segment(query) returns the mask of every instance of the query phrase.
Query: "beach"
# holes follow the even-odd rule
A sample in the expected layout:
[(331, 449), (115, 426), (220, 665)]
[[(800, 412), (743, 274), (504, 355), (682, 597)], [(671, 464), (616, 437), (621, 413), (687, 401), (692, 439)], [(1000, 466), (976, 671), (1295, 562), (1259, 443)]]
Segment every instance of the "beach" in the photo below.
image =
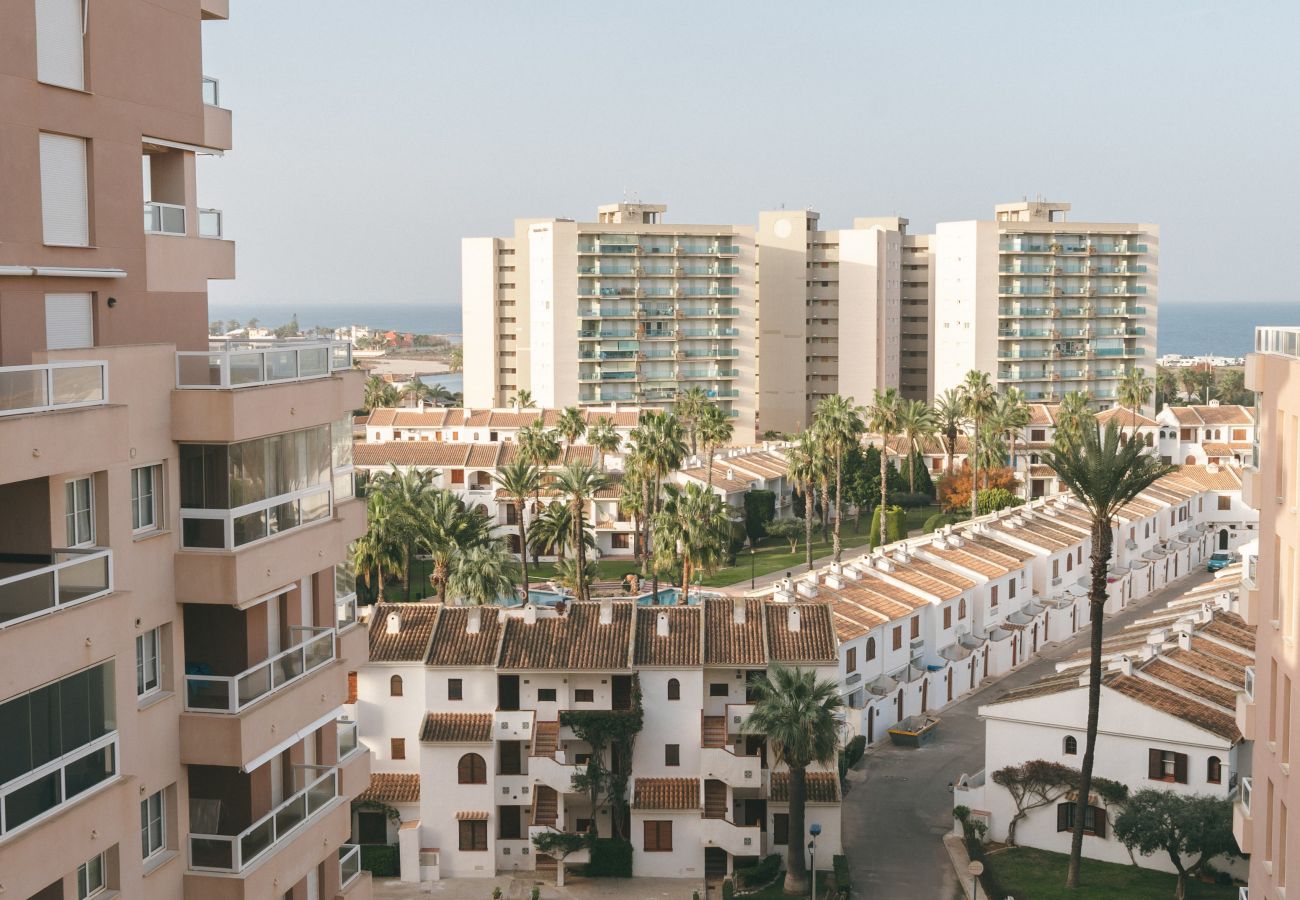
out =
[(409, 378), (416, 375), (425, 375), (445, 373), (449, 371), (449, 365), (443, 362), (432, 360), (409, 359), (398, 357), (382, 357), (378, 358), (358, 360), (364, 367), (375, 374), (386, 375), (403, 378)]

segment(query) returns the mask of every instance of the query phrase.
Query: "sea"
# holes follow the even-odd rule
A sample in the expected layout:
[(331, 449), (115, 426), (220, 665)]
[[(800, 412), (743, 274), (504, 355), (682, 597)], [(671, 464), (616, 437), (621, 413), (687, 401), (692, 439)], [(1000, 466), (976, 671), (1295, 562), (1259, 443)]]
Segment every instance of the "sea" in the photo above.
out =
[[(1157, 336), (1157, 354), (1244, 356), (1253, 349), (1254, 329), (1257, 325), (1300, 325), (1300, 302), (1266, 303), (1234, 300), (1215, 303), (1166, 300), (1160, 306)], [(295, 314), (302, 327), (326, 326), (333, 327), (356, 324), (384, 330), (446, 335), (458, 341), (462, 330), (459, 303), (443, 301), (411, 302), (382, 302), (358, 300), (323, 303), (253, 302), (211, 303), (210, 318), (237, 319), (242, 323), (255, 316), (264, 325), (272, 327), (287, 322)]]

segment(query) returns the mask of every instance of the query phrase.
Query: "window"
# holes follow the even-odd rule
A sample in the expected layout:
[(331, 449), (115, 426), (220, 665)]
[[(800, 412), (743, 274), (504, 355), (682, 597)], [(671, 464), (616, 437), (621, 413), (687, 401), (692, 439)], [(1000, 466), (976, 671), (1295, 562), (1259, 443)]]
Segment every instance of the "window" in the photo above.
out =
[(1071, 555), (1066, 557), (1066, 569), (1067, 573), (1073, 570), (1073, 556)]
[(709, 688), (709, 696), (714, 697), (726, 697), (729, 693), (729, 687), (727, 683), (723, 682), (724, 683), (710, 683)]
[(646, 820), (644, 824), (644, 852), (672, 852), (672, 820), (658, 821)]
[(990, 607), (995, 609), (998, 604), (998, 598), (999, 586), (995, 584), (990, 586)]
[(582, 702), (589, 703), (594, 702), (594, 689), (587, 688), (589, 689), (575, 689), (574, 694), (574, 698), (575, 702)]
[(960, 621), (965, 620), (967, 613), (967, 607), (965, 598), (964, 597), (959, 600), (958, 609), (958, 620)]
[(845, 660), (845, 669), (847, 673), (851, 673), (857, 670), (857, 648), (847, 648)]
[(874, 636), (867, 638), (865, 654), (865, 660), (869, 662), (876, 658), (876, 641)]
[(459, 701), (463, 699), (463, 679), (459, 678), (448, 678), (448, 701)]
[[(1084, 828), (1084, 833), (1105, 839), (1107, 822), (1105, 810), (1098, 807), (1090, 806), (1085, 809)], [(1076, 807), (1074, 802), (1066, 802), (1057, 805), (1057, 832), (1072, 831), (1074, 824)]]
[(1008, 583), (1008, 599), (1013, 599), (1016, 597), (1017, 587), (1015, 579), (1013, 577)]
[(1186, 754), (1152, 748), (1149, 752), (1149, 779), (1173, 783), (1187, 784), (1188, 765), (1188, 758)]
[(488, 850), (487, 841), (487, 821), (483, 820), (459, 821), (459, 850), (464, 851), (484, 851)]
[(486, 784), (486, 766), (483, 757), (476, 753), (469, 753), (462, 756), (458, 763), (458, 784)]
[(631, 545), (630, 541), (631, 535), (625, 532), (616, 532), (611, 535), (611, 545), (612, 549), (630, 549)]
[(1217, 509), (1221, 511), (1231, 510), (1232, 500), (1230, 496), (1224, 495), (1220, 495), (1217, 499)]
[(919, 616), (911, 618), (910, 623), (910, 639), (917, 639), (920, 634), (920, 625)]
[(1073, 736), (1065, 736), (1063, 743), (1063, 753), (1066, 755), (1077, 755), (1078, 750), (1077, 745), (1077, 739)]
[(456, 485), (463, 485), (465, 482), (465, 473), (463, 469), (451, 469), (451, 484)]
[(498, 823), (498, 837), (503, 840), (517, 840), (521, 838), (523, 832), (521, 815), (522, 807), (515, 805), (499, 806), (497, 819)]
[(952, 607), (949, 605), (943, 607), (943, 629), (949, 629), (952, 627)]
[(557, 692), (555, 688), (539, 688), (537, 692), (537, 698), (538, 702), (555, 702), (557, 698)]
[(404, 738), (392, 738), (390, 741), (390, 758), (393, 760), (405, 760), (405, 742)]
[(1032, 429), (1030, 439), (1033, 442), (1043, 442), (1046, 440), (1045, 435), (1045, 429)]
[(36, 19), (37, 77), (40, 82), (84, 91), (84, 0), (37, 0), (35, 10)]
[(679, 680), (675, 678), (670, 678), (667, 684), (667, 699), (671, 701), (680, 700), (680, 684)]
[(789, 823), (789, 817), (787, 813), (775, 813), (773, 816), (773, 843), (776, 845), (788, 845)]
[(665, 766), (671, 766), (675, 767), (680, 765), (680, 745), (676, 744), (665, 744)]
[(161, 483), (161, 466), (156, 465), (134, 468), (131, 472), (133, 532), (156, 530), (161, 526), (157, 499), (157, 489)]
[(403, 681), (400, 675), (393, 675), (390, 679), (390, 696), (395, 697), (403, 697)]
[(46, 349), (88, 348), (94, 346), (94, 335), (92, 305), (92, 295), (88, 293), (51, 293), (44, 296), (46, 343)]
[(1077, 562), (1082, 563), (1083, 559), (1083, 549), (1081, 545), (1076, 551), (1077, 555)]
[(1221, 759), (1216, 756), (1210, 756), (1207, 761), (1206, 782), (1213, 784), (1220, 784), (1222, 780), (1222, 766)]
[(161, 663), (162, 627), (152, 629), (136, 637), (136, 657), (137, 697), (143, 697), (160, 690), (161, 676)]
[(66, 538), (68, 547), (82, 547), (94, 545), (95, 539), (94, 514), (92, 479), (88, 476), (65, 482), (65, 510)]
[(896, 651), (901, 649), (902, 645), (902, 626), (894, 626), (892, 633), (892, 649)]
[(140, 806), (142, 859), (148, 859), (165, 850), (165, 800), (163, 791), (158, 791), (141, 802)]
[(40, 133), (40, 179), (43, 231), (43, 240), (46, 245), (69, 246), (90, 246), (88, 208), (88, 142), (83, 138), (57, 134)]
[(106, 855), (101, 853), (79, 866), (77, 871), (78, 893), (79, 900), (85, 900), (103, 893), (107, 889), (106, 878)]
[(385, 813), (381, 812), (357, 811), (357, 826), (358, 844), (388, 844), (388, 832), (387, 817)]

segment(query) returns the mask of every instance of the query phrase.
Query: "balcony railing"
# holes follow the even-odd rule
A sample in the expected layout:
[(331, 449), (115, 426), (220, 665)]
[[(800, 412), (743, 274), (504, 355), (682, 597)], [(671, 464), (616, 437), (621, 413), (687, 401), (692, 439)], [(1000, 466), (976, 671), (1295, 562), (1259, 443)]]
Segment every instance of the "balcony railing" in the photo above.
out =
[(184, 236), (187, 232), (185, 209), (184, 205), (156, 202), (144, 202), (144, 229), (146, 233)]
[(336, 721), (337, 745), (337, 758), (341, 761), (346, 759), (359, 748), (358, 726), (357, 722), (345, 719), (340, 719)]
[(117, 774), (119, 754), (118, 732), (113, 731), (0, 785), (0, 836), (6, 836), (18, 829), (46, 818), (68, 804), (79, 800), (94, 788), (107, 782)]
[(1255, 698), (1254, 694), (1255, 684), (1255, 670), (1253, 666), (1245, 666), (1244, 687), (1244, 692), (1248, 701), (1254, 702)]
[(327, 519), (332, 515), (333, 497), (330, 483), (323, 483), (300, 491), (282, 495), (231, 509), (213, 509), (181, 508), (182, 548), (187, 549), (233, 549), (289, 531), (300, 526)]
[(1253, 791), (1253, 780), (1251, 776), (1247, 775), (1243, 775), (1239, 781), (1238, 790), (1238, 799), (1241, 804), (1244, 811), (1248, 816), (1251, 814), (1251, 807)]
[(177, 353), (177, 387), (184, 389), (224, 389), (249, 387), (326, 377), (352, 367), (351, 343), (342, 341), (318, 341), (280, 342), (263, 345), (255, 342), (211, 341), (208, 351), (181, 351)]
[(346, 890), (359, 875), (361, 870), (360, 855), (360, 846), (353, 844), (341, 844), (339, 849), (340, 888)]
[(106, 361), (76, 361), (23, 366), (0, 367), (0, 417), (106, 404), (108, 398), (108, 377)]
[(57, 549), (51, 552), (48, 565), (25, 558), (16, 562), (7, 562), (0, 556), (0, 575), (30, 566), (27, 570), (0, 577), (0, 629), (110, 594), (113, 590), (112, 550), (105, 548)]
[(224, 234), (223, 214), (221, 210), (206, 208), (199, 208), (198, 213), (198, 233), (200, 237), (205, 238), (222, 239)]
[(236, 835), (198, 834), (189, 834), (190, 869), (200, 871), (239, 873), (280, 844), (285, 842), (338, 796), (338, 772), (336, 767), (305, 766), (304, 770), (320, 771), (324, 773), (263, 817)]
[(208, 106), (220, 107), (220, 88), (218, 79), (207, 76), (203, 76), (202, 81), (202, 89), (203, 103)]
[(199, 674), (186, 674), (186, 710), (194, 712), (237, 714), (262, 699), (285, 688), (335, 659), (335, 628), (302, 626), (294, 629), (306, 632), (308, 637), (297, 644), (236, 675), (222, 676)]

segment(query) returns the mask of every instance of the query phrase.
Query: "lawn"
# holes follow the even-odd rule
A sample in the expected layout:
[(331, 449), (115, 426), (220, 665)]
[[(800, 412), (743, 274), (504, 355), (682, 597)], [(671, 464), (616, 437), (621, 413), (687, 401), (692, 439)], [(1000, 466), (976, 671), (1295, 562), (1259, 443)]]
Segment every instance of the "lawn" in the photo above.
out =
[[(1174, 875), (1128, 865), (1120, 865), (1084, 859), (1082, 863), (1080, 889), (1068, 892), (1064, 887), (1068, 856), (1029, 848), (1017, 847), (994, 852), (986, 858), (1007, 893), (1018, 898), (1034, 900), (1053, 900), (1057, 898), (1072, 900), (1108, 900), (1119, 897), (1129, 900), (1170, 900), (1174, 897), (1176, 880)], [(1236, 887), (1204, 884), (1194, 880), (1189, 885), (1188, 900), (1236, 900), (1239, 891)]]
[[(787, 895), (783, 892), (784, 874), (784, 869), (781, 876), (771, 885), (756, 892), (744, 894), (741, 900), (792, 900), (791, 895)], [(832, 873), (820, 869), (816, 874), (817, 888), (817, 894), (818, 898), (825, 897), (828, 889), (832, 883)]]

